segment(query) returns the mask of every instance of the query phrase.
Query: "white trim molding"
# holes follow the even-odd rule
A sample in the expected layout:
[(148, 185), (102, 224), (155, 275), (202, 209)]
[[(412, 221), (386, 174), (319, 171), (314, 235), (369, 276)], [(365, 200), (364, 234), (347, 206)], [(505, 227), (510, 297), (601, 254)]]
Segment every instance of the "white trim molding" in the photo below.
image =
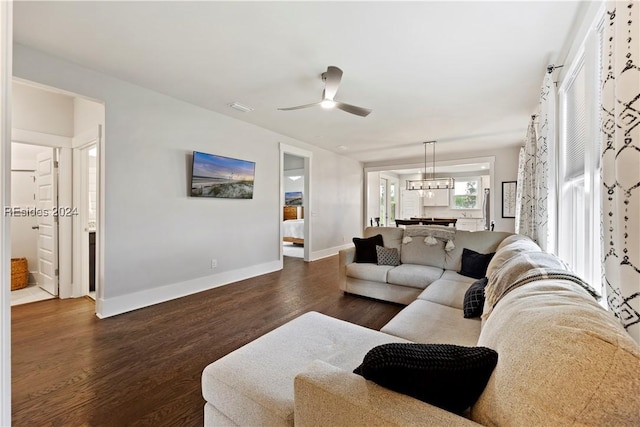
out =
[(185, 281), (151, 289), (105, 299), (99, 296), (96, 300), (98, 318), (105, 318), (168, 301), (204, 291), (268, 273), (281, 270), (282, 266), (280, 261), (273, 261), (257, 265)]
[(72, 138), (64, 136), (57, 135), (21, 129), (13, 128), (11, 135), (11, 141), (14, 142), (46, 146), (57, 148), (72, 148)]
[[(1, 1), (0, 6), (0, 198), (3, 206), (10, 206), (11, 187), (10, 183), (11, 157), (11, 107), (12, 67), (12, 40), (13, 36), (12, 17), (12, 1)], [(10, 269), (11, 244), (10, 233), (10, 222), (8, 217), (0, 216), (0, 223), (0, 425), (5, 426), (11, 425), (11, 342)]]
[(340, 250), (347, 249), (354, 246), (351, 242), (350, 244), (346, 244), (318, 251), (316, 251), (311, 254), (310, 261), (315, 261), (332, 256), (337, 255)]

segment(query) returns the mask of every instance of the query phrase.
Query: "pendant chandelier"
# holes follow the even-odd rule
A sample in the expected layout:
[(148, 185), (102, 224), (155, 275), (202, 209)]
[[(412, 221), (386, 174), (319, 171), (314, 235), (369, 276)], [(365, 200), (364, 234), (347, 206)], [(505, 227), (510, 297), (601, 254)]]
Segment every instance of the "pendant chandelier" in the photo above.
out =
[[(420, 191), (420, 195), (430, 198), (434, 198), (435, 194), (433, 190), (442, 189), (452, 189), (455, 182), (453, 178), (445, 178), (435, 179), (435, 147), (436, 141), (428, 141), (423, 143), (424, 147), (425, 159), (424, 163), (425, 167), (421, 179), (415, 180), (406, 180), (406, 186), (407, 190), (416, 190)], [(433, 152), (432, 159), (431, 177), (428, 179), (427, 170), (427, 144), (431, 144)]]

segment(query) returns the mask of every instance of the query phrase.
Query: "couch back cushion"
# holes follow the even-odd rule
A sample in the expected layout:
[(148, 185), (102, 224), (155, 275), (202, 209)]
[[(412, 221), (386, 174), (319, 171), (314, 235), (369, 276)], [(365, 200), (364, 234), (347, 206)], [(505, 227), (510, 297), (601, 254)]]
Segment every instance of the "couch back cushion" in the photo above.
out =
[(496, 253), (487, 267), (486, 277), (490, 277), (494, 271), (502, 267), (504, 263), (516, 255), (523, 252), (540, 252), (541, 248), (529, 238), (521, 235), (511, 235), (503, 240), (498, 247)]
[(424, 240), (426, 236), (414, 236), (410, 242), (402, 244), (401, 257), (402, 264), (414, 264), (435, 267), (443, 269), (445, 258), (445, 252), (444, 247), (446, 242), (436, 238), (436, 245), (427, 245)]
[(455, 247), (452, 251), (446, 253), (443, 268), (449, 270), (460, 271), (463, 249), (466, 248), (482, 254), (486, 254), (495, 252), (499, 244), (507, 237), (512, 235), (512, 233), (504, 232), (480, 231), (473, 232), (462, 230), (456, 230), (454, 243)]
[(384, 247), (391, 248), (395, 248), (400, 250), (402, 245), (403, 229), (395, 227), (367, 227), (364, 231), (364, 238), (368, 238), (376, 235), (381, 234), (383, 238)]
[(499, 357), (498, 364), (481, 396), (472, 408), (471, 419), (484, 425), (587, 425), (591, 426), (638, 425), (640, 414), (640, 378), (638, 374), (640, 363), (640, 349), (612, 315), (597, 304), (593, 298), (576, 283), (558, 280), (542, 280), (524, 285), (506, 294), (498, 303), (482, 328), (478, 344), (497, 350)]

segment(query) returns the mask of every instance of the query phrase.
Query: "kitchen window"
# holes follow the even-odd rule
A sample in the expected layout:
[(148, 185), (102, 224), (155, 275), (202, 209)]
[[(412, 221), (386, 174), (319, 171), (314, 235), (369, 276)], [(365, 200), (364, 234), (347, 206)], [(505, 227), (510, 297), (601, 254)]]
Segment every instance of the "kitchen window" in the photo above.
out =
[(456, 178), (453, 195), (453, 209), (481, 209), (481, 182), (480, 178)]

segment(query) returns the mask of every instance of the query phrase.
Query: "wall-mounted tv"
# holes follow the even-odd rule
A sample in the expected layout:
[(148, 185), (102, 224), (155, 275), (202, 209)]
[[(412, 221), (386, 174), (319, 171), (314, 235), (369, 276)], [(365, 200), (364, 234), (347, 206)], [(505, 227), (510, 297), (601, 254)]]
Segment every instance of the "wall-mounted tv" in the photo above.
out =
[(303, 197), (302, 192), (298, 191), (294, 191), (296, 192), (285, 192), (285, 205), (301, 206), (303, 203)]
[(252, 199), (253, 195), (255, 168), (255, 162), (247, 161), (210, 154), (194, 151), (193, 156), (191, 191), (191, 196), (196, 197), (226, 198), (245, 199)]

